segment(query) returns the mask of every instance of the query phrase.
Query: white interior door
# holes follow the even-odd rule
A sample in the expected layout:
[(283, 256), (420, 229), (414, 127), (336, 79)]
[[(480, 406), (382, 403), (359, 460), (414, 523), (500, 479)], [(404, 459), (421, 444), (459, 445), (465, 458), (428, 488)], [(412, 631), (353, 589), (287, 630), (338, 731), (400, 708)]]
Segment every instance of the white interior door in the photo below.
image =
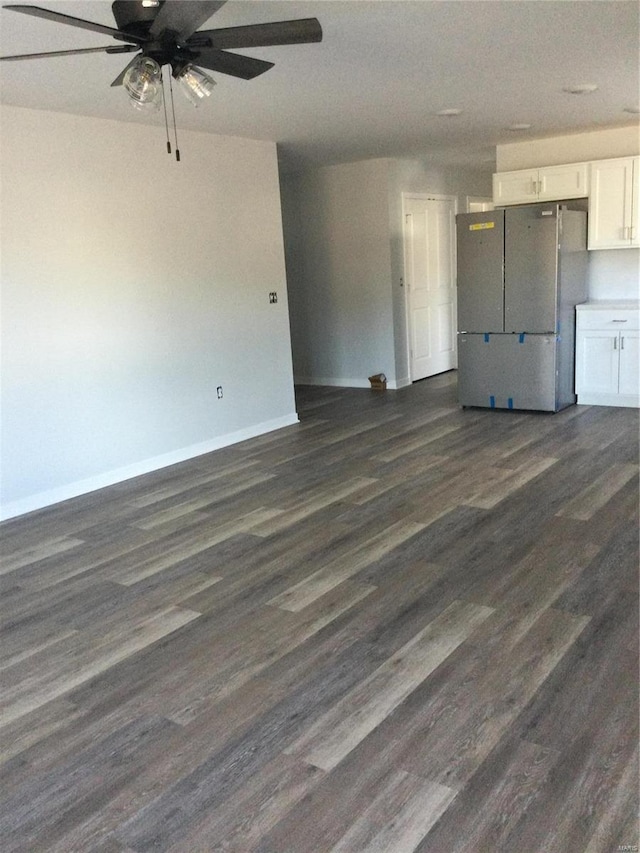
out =
[(456, 197), (434, 196), (404, 196), (404, 228), (405, 282), (407, 289), (407, 306), (411, 380), (415, 381), (457, 367), (456, 336), (455, 241)]

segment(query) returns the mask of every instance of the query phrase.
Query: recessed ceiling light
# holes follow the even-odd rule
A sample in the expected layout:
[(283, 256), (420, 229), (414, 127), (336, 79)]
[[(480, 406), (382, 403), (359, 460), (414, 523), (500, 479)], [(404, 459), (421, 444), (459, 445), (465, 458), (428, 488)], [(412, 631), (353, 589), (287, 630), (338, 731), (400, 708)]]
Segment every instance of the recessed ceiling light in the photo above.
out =
[(515, 123), (510, 125), (505, 129), (512, 131), (522, 131), (531, 128), (531, 124), (527, 123)]
[(578, 84), (562, 88), (564, 92), (575, 95), (589, 94), (598, 90), (598, 86), (595, 84)]
[(460, 115), (464, 110), (457, 108), (447, 108), (441, 110), (436, 113), (437, 116), (446, 117), (454, 117)]
[(634, 114), (634, 115), (639, 114), (640, 114), (640, 107), (625, 107), (623, 111), (627, 113)]

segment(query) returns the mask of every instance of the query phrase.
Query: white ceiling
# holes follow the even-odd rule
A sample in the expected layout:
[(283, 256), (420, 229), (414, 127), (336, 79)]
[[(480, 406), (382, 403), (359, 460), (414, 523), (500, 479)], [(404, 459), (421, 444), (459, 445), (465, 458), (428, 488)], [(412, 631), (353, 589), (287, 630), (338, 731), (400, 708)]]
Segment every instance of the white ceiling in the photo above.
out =
[[(433, 163), (493, 168), (496, 143), (637, 123), (638, 117), (623, 111), (639, 105), (639, 4), (633, 0), (342, 0), (229, 0), (204, 27), (211, 28), (316, 16), (324, 30), (323, 43), (237, 51), (275, 62), (275, 68), (249, 82), (218, 74), (213, 96), (196, 110), (176, 92), (176, 115), (179, 128), (277, 141), (285, 169), (378, 157), (428, 156)], [(142, 115), (131, 109), (123, 89), (109, 86), (131, 57), (120, 55), (90, 54), (0, 64), (3, 103), (157, 125), (158, 144), (163, 146), (163, 114)], [(2, 55), (117, 44), (108, 37), (2, 9), (0, 43)], [(115, 27), (109, 3), (102, 0), (35, 0), (38, 5)], [(598, 84), (596, 93), (577, 96), (563, 92), (563, 87), (586, 83)], [(460, 108), (464, 112), (456, 118), (439, 118), (434, 113), (444, 108)], [(511, 123), (530, 122), (531, 130), (516, 132), (506, 129)]]

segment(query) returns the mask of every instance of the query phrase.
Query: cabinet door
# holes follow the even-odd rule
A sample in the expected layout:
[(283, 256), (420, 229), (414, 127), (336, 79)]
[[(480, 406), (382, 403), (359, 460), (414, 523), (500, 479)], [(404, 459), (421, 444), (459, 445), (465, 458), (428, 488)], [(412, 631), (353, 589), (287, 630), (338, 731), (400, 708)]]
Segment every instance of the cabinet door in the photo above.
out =
[(623, 248), (631, 246), (633, 193), (634, 177), (634, 158), (625, 158), (591, 163), (590, 185), (591, 189), (589, 208), (589, 249)]
[(618, 394), (619, 336), (617, 332), (594, 330), (578, 331), (576, 342), (576, 393), (581, 394), (597, 393), (606, 394)]
[(636, 331), (625, 332), (620, 334), (620, 339), (619, 354), (620, 358), (619, 379), (619, 393), (633, 395), (637, 396), (640, 392), (640, 332)]
[(533, 202), (538, 200), (537, 190), (538, 170), (522, 170), (493, 174), (493, 198), (495, 204), (515, 204)]
[(538, 178), (539, 200), (542, 201), (586, 197), (588, 193), (588, 163), (578, 163), (568, 165), (540, 168)]
[(640, 157), (633, 158), (632, 177), (632, 188), (631, 192), (632, 196), (631, 226), (631, 237), (630, 242), (632, 247), (640, 247)]

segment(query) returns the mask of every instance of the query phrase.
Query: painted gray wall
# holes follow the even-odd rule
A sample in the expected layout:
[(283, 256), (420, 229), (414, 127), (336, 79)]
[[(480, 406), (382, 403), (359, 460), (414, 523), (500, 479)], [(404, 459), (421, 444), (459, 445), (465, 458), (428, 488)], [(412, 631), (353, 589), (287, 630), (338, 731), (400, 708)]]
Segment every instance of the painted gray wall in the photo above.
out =
[[(4, 516), (17, 514), (296, 421), (276, 151), (274, 144), (183, 132), (180, 163), (169, 157), (157, 128), (6, 107), (2, 109), (2, 500)], [(268, 304), (269, 291), (278, 291), (278, 305)], [(223, 400), (216, 399), (216, 386), (223, 386)]]
[(401, 385), (409, 383), (409, 369), (407, 333), (406, 291), (401, 285), (404, 273), (402, 193), (409, 193), (457, 196), (458, 212), (466, 211), (466, 196), (492, 197), (492, 170), (474, 170), (434, 168), (426, 159), (401, 160), (397, 159), (390, 161), (389, 178), (389, 231), (390, 235), (396, 374), (397, 382)]
[(491, 170), (482, 172), (433, 169), (427, 161), (379, 159), (327, 167), (281, 178), (295, 380), (319, 384), (367, 387), (370, 373), (385, 372), (392, 386), (409, 383), (405, 295), (403, 286), (402, 193), (431, 193), (459, 196), (459, 209), (463, 211), (467, 196), (492, 196)]
[(388, 195), (388, 160), (371, 160), (313, 170), (299, 175), (288, 175), (282, 179), (282, 192), (295, 380), (306, 383), (368, 387), (368, 375), (384, 371), (389, 377), (395, 375), (387, 201)]

